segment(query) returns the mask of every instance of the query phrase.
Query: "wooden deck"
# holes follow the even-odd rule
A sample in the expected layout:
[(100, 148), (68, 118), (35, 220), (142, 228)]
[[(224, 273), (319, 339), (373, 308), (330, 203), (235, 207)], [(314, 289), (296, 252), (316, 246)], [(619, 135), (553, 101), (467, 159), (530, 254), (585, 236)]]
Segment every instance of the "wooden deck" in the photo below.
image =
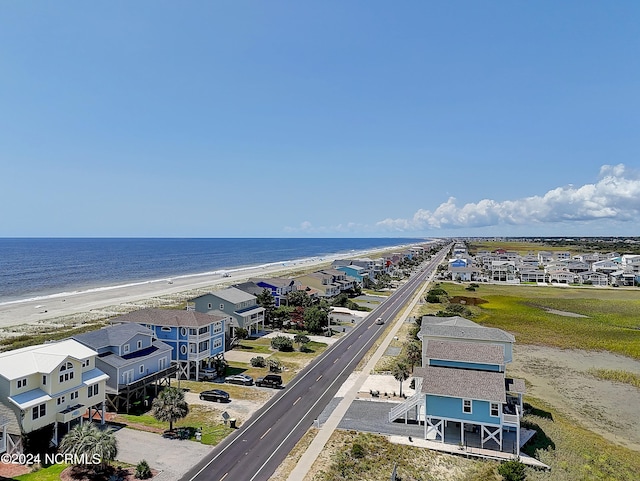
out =
[[(411, 438), (411, 442), (408, 436), (388, 436), (389, 441), (395, 444), (402, 444), (416, 446), (450, 454), (458, 455), (503, 461), (514, 459), (514, 455), (510, 453), (489, 449), (465, 446), (459, 446), (455, 444), (445, 443), (417, 438)], [(538, 469), (550, 470), (550, 467), (534, 458), (521, 453), (518, 459), (523, 463)]]

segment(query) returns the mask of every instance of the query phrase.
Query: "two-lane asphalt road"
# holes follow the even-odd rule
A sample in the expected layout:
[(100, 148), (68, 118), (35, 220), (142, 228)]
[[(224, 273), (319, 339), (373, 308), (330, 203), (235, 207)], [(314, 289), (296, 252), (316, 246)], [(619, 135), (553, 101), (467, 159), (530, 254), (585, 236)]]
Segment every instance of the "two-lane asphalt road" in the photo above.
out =
[[(240, 429), (229, 436), (182, 478), (186, 481), (214, 481), (229, 480), (250, 481), (267, 480), (323, 410), (384, 329), (388, 321), (394, 319), (397, 313), (408, 303), (422, 283), (440, 263), (448, 251), (448, 246), (434, 256), (431, 261), (401, 287), (348, 334), (306, 367), (295, 379), (251, 417)], [(380, 326), (374, 322), (380, 316), (386, 323)]]

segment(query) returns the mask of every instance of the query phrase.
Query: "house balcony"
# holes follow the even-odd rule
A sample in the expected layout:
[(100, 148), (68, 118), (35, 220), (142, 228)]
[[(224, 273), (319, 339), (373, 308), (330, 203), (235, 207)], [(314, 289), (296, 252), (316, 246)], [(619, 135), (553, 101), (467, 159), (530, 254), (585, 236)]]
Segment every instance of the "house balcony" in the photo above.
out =
[(520, 424), (521, 413), (518, 405), (508, 404), (503, 406), (503, 425), (519, 426)]
[(81, 404), (76, 404), (76, 405), (68, 407), (62, 411), (56, 413), (56, 422), (62, 423), (66, 423), (78, 418), (83, 415), (85, 410), (85, 406)]
[(144, 386), (152, 383), (164, 378), (169, 377), (174, 377), (177, 372), (178, 368), (177, 364), (171, 364), (168, 368), (146, 375), (146, 376), (135, 381), (127, 384), (118, 384), (118, 392), (135, 390)]

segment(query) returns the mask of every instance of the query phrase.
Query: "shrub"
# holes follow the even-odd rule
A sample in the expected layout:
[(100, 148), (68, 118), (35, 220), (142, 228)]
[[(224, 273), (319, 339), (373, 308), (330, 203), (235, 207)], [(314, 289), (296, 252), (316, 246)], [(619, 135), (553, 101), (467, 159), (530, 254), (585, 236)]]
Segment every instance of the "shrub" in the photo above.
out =
[(272, 358), (267, 361), (267, 363), (270, 372), (280, 372), (282, 369), (282, 363), (276, 358)]
[(504, 481), (526, 481), (525, 466), (522, 462), (514, 459), (514, 460), (507, 461), (500, 464), (498, 468), (498, 473), (502, 476)]
[(258, 356), (257, 357), (251, 358), (250, 363), (252, 367), (264, 367), (266, 366), (266, 362), (263, 356)]
[(271, 343), (271, 347), (279, 351), (285, 352), (289, 352), (293, 351), (293, 343), (292, 339), (286, 336), (279, 335), (272, 338)]
[(363, 458), (365, 455), (365, 450), (362, 445), (358, 444), (359, 443), (354, 443), (352, 446), (351, 451), (351, 455), (355, 458), (360, 459), (358, 458)]
[(151, 470), (146, 460), (142, 460), (137, 464), (134, 476), (138, 479), (147, 479), (151, 478), (152, 474)]

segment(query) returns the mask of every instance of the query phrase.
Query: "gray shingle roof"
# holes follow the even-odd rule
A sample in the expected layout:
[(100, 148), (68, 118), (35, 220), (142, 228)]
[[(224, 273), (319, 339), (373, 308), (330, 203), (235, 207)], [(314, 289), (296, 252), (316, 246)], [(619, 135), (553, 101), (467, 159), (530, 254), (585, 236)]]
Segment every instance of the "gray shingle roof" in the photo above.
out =
[(195, 311), (168, 309), (141, 309), (113, 319), (113, 322), (124, 322), (165, 326), (188, 327), (200, 327), (208, 325), (214, 322), (223, 320), (226, 316), (221, 316), (215, 313), (206, 314)]
[(211, 292), (211, 295), (215, 296), (228, 302), (235, 304), (252, 300), (255, 300), (255, 296), (234, 287), (229, 287), (229, 288)]
[[(422, 340), (426, 337), (436, 337), (453, 338), (463, 340), (478, 340), (515, 343), (514, 336), (500, 329), (481, 326), (461, 317), (447, 318), (440, 318), (429, 316), (422, 317), (422, 324), (419, 336)], [(443, 319), (445, 322), (437, 322), (432, 319)]]
[(423, 380), (421, 393), (428, 394), (468, 399), (486, 400), (491, 402), (506, 403), (504, 374), (499, 372), (433, 367), (414, 368), (414, 377), (421, 377)]
[(505, 385), (506, 391), (514, 393), (518, 393), (522, 394), (526, 393), (526, 389), (524, 380), (520, 379), (516, 379), (506, 378), (505, 381)]
[(448, 341), (431, 339), (427, 341), (426, 354), (427, 358), (453, 361), (457, 361), (504, 365), (504, 349), (502, 345), (494, 344), (480, 343), (457, 341)]
[(97, 350), (105, 347), (114, 346), (119, 346), (125, 343), (136, 335), (141, 333), (150, 336), (154, 335), (153, 331), (139, 324), (124, 323), (115, 325), (73, 336), (72, 338), (93, 349)]

